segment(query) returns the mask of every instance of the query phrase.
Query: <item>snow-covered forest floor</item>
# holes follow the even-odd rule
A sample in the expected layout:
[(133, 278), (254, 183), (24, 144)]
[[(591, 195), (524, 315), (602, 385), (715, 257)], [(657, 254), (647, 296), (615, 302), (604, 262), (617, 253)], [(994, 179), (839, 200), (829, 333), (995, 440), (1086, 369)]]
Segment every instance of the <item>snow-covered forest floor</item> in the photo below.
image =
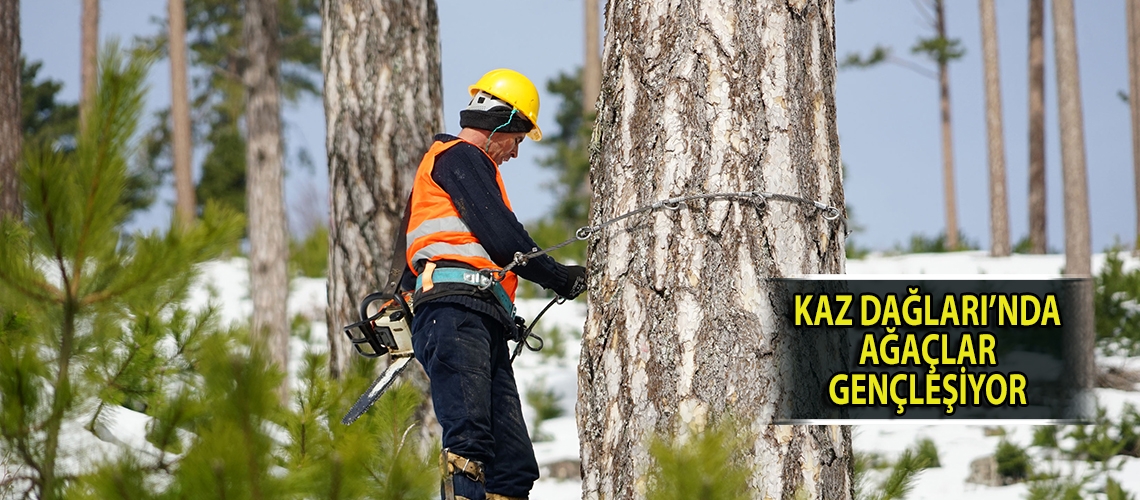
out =
[[(574, 415), (577, 386), (578, 343), (585, 315), (585, 302), (581, 300), (551, 308), (538, 327), (548, 346), (540, 353), (524, 352), (516, 362), (516, 377), (524, 402), (524, 411), (533, 434), (537, 411), (526, 400), (526, 394), (552, 394), (562, 415), (541, 422), (536, 433), (542, 437), (534, 446), (545, 477), (536, 485), (532, 498), (555, 500), (580, 498), (580, 487), (575, 469), (579, 451)], [(1005, 486), (984, 486), (967, 482), (973, 460), (993, 453), (1002, 438), (1025, 447), (1033, 440), (1034, 426), (1005, 424), (1001, 426), (896, 424), (854, 426), (854, 450), (889, 462), (921, 438), (931, 438), (938, 448), (941, 466), (920, 472), (907, 499), (959, 498), (968, 494), (976, 500), (1027, 497), (1028, 489), (1024, 482)], [(875, 256), (847, 262), (848, 274), (919, 274), (1058, 275), (1063, 265), (1063, 255), (1018, 256), (996, 259), (977, 252)], [(203, 306), (210, 302), (220, 305), (225, 321), (243, 321), (251, 312), (244, 259), (209, 262), (191, 296), (192, 306)], [(294, 339), (295, 354), (308, 349), (325, 349), (325, 280), (300, 278), (292, 280), (289, 303), (290, 315), (303, 315), (311, 324), (310, 339)], [(107, 452), (119, 444), (141, 449), (149, 445), (143, 437), (144, 416), (119, 408), (107, 427), (100, 429), (102, 441), (93, 437), (77, 424), (66, 441), (72, 446), (90, 446), (93, 452)], [(1129, 493), (1140, 494), (1140, 458), (1117, 457), (1109, 463), (1115, 469), (1110, 473)], [(1134, 390), (1096, 389), (1097, 401), (1115, 419), (1128, 402), (1140, 408), (1140, 392)], [(1078, 478), (1090, 469), (1086, 462), (1061, 459), (1047, 460), (1036, 447), (1030, 451), (1038, 470), (1051, 470)], [(1140, 358), (1097, 357), (1102, 368), (1112, 365), (1140, 372)], [(546, 303), (547, 299), (523, 299), (519, 301), (520, 315), (532, 319)], [(867, 476), (872, 483), (881, 480), (888, 471), (874, 471)], [(1106, 256), (1099, 254), (1093, 258), (1094, 274), (1103, 264)], [(1125, 261), (1128, 268), (1140, 267), (1135, 258)], [(568, 475), (573, 477), (564, 480), (553, 476)]]

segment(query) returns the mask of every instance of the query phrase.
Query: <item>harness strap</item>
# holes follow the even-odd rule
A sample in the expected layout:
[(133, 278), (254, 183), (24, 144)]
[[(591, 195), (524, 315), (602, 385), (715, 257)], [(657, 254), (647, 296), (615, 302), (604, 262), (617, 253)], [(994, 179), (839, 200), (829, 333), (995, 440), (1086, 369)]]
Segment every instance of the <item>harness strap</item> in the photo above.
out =
[(461, 283), (477, 287), (481, 289), (490, 289), (510, 318), (514, 318), (516, 310), (514, 305), (506, 291), (500, 283), (489, 276), (471, 270), (459, 268), (437, 268), (430, 273), (426, 271), (417, 276), (416, 289), (422, 289), (429, 283)]
[(444, 449), (442, 454), (445, 460), (445, 470), (447, 474), (463, 473), (471, 479), (482, 484), (485, 480), (483, 464), (478, 461), (472, 460), (449, 451), (449, 449)]

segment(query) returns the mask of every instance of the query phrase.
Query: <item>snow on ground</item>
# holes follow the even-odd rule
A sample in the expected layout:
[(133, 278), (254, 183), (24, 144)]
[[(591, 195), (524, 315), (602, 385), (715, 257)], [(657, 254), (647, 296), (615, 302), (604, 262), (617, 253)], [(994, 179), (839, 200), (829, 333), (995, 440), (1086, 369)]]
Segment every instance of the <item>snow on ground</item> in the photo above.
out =
[[(966, 483), (970, 461), (993, 452), (1001, 437), (986, 434), (985, 427), (974, 425), (938, 425), (898, 424), (894, 425), (860, 425), (854, 427), (854, 447), (857, 451), (881, 453), (889, 460), (924, 436), (933, 439), (940, 453), (942, 466), (921, 472), (908, 499), (959, 498), (967, 494), (976, 500), (1024, 497), (1027, 489), (1024, 484), (996, 487), (982, 486)], [(577, 460), (579, 451), (574, 412), (577, 389), (578, 344), (585, 316), (585, 302), (577, 301), (555, 306), (546, 313), (537, 330), (549, 338), (550, 329), (557, 328), (563, 333), (564, 357), (553, 357), (526, 351), (515, 361), (516, 375), (529, 427), (533, 430), (535, 411), (524, 402), (527, 391), (533, 388), (552, 390), (561, 396), (560, 403), (564, 416), (543, 422), (539, 430), (550, 439), (535, 444), (536, 456), (544, 470), (553, 463)], [(1017, 255), (1006, 258), (991, 258), (983, 251), (938, 254), (880, 255), (846, 262), (848, 274), (969, 274), (1058, 276), (1065, 262), (1062, 255)], [(192, 307), (201, 307), (211, 302), (220, 306), (224, 322), (243, 322), (249, 317), (252, 309), (247, 291), (247, 268), (243, 259), (205, 263), (200, 284), (195, 288), (189, 301)], [(324, 280), (306, 278), (292, 281), (289, 303), (290, 315), (303, 314), (312, 324), (310, 345), (319, 349), (326, 338), (324, 307), (326, 298)], [(579, 481), (543, 478), (536, 485), (531, 497), (554, 500), (581, 498)], [(1140, 393), (1098, 388), (1096, 392), (1100, 404), (1106, 406), (1112, 414), (1118, 414), (1127, 402), (1140, 407)], [(1140, 459), (1128, 459), (1113, 476), (1130, 492), (1140, 492)], [(1005, 425), (1006, 438), (1023, 445), (1030, 444), (1033, 427)], [(532, 318), (547, 304), (547, 299), (522, 299), (518, 305), (521, 316)], [(124, 419), (115, 426), (115, 440), (132, 442), (138, 438), (128, 429), (142, 426), (126, 424)], [(1140, 367), (1140, 358), (1103, 358), (1103, 365)], [(1103, 265), (1106, 256), (1099, 254), (1093, 257), (1094, 273)], [(1131, 257), (1126, 263), (1128, 269), (1140, 267), (1140, 260)], [(303, 339), (294, 339), (295, 352), (307, 347)], [(120, 408), (119, 414), (126, 418), (139, 418)]]

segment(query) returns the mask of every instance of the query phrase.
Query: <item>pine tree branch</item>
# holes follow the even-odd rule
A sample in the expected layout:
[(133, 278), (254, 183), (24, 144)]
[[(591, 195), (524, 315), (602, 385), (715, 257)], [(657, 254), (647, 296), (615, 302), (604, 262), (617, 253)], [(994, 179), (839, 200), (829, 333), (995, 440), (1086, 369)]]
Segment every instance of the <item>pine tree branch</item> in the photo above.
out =
[[(70, 279), (66, 269), (65, 259), (62, 254), (62, 246), (58, 236), (53, 211), (47, 208), (44, 215), (50, 242), (54, 253), (54, 257), (60, 271), (65, 291), (70, 289), (69, 283)], [(47, 187), (47, 180), (42, 169), (36, 169), (40, 179), (37, 184), (40, 189), (40, 196), (41, 202), (44, 207), (49, 207), (49, 193)], [(65, 295), (61, 289), (58, 297), (54, 302), (61, 303), (66, 299)]]
[(932, 12), (933, 8), (929, 5), (923, 3), (922, 0), (911, 0), (922, 19), (927, 25), (926, 27), (934, 29), (937, 25), (936, 21)]
[(101, 166), (105, 166), (110, 154), (109, 150), (112, 144), (110, 127), (113, 123), (111, 116), (118, 110), (121, 91), (110, 91), (111, 102), (102, 112), (102, 126), (98, 137), (103, 139), (95, 141), (98, 146), (96, 150), (95, 169), (96, 175), (93, 177), (86, 201), (84, 221), (81, 227), (81, 233), (76, 248), (75, 264), (76, 276), (70, 292), (71, 296), (78, 297), (81, 278), (80, 270), (85, 257), (85, 244), (90, 232), (93, 221), (96, 196), (100, 187), (104, 170)]
[(10, 287), (24, 295), (43, 302), (56, 303), (62, 303), (62, 295), (61, 291), (48, 283), (37, 280), (35, 283), (36, 288), (30, 288), (22, 285), (19, 281), (9, 274), (0, 269), (0, 281), (4, 281)]
[(894, 56), (890, 56), (887, 61), (900, 66), (901, 66), (914, 72), (920, 75), (937, 81), (939, 77), (937, 72), (929, 69), (911, 61)]

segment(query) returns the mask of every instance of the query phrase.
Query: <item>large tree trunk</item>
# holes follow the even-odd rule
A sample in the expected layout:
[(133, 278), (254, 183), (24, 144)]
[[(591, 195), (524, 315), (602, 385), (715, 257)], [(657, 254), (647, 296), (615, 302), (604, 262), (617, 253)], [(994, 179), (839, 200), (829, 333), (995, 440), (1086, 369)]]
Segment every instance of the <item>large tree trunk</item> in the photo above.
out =
[[(325, 101), (331, 221), (329, 234), (328, 301), (327, 317), (331, 376), (340, 377), (354, 353), (341, 328), (358, 320), (357, 304), (366, 294), (387, 288), (394, 244), (415, 171), (434, 134), (443, 131), (441, 71), (437, 8), (434, 0), (377, 2), (365, 0), (324, 0), (322, 7), (322, 66), (325, 76)], [(393, 264), (403, 267), (403, 259)]]
[[(1067, 346), (1069, 352), (1079, 353), (1073, 356), (1077, 367), (1091, 368), (1095, 335), (1093, 324), (1093, 288), (1090, 280), (1091, 270), (1090, 219), (1087, 192), (1087, 181), (1085, 147), (1083, 132), (1083, 114), (1081, 101), (1073, 0), (1053, 0), (1053, 20), (1062, 162), (1066, 262), (1064, 272), (1067, 276), (1087, 279), (1079, 283), (1080, 289), (1071, 307), (1075, 313), (1068, 321), (1076, 326), (1075, 345)], [(1073, 375), (1077, 387), (1092, 388), (1092, 370), (1076, 370)]]
[(173, 144), (173, 161), (176, 191), (176, 214), (184, 228), (195, 220), (196, 204), (191, 169), (191, 137), (189, 103), (187, 84), (186, 38), (185, 0), (168, 0), (169, 32), (170, 41), (169, 47), (172, 81), (172, 102), (171, 109)]
[(20, 54), (21, 50), (19, 0), (0, 0), (0, 218), (5, 216), (22, 217), (22, 207), (19, 195), (19, 166), (22, 155), (22, 126), (21, 75)]
[(1045, 0), (1029, 0), (1029, 46), (1028, 55), (1029, 77), (1029, 200), (1029, 235), (1031, 247), (1030, 252), (1036, 254), (1043, 254), (1047, 252), (1045, 160), (1045, 123), (1044, 14)]
[[(959, 245), (959, 233), (956, 210), (956, 198), (953, 153), (948, 67), (947, 61), (940, 61), (938, 67), (940, 98), (941, 132), (943, 168), (944, 205), (946, 226), (946, 245), (951, 250), (957, 249)], [(942, 0), (935, 0), (936, 22), (936, 29), (940, 39), (947, 39), (945, 24), (944, 6)]]
[(996, 20), (993, 0), (980, 0), (980, 5), (985, 73), (986, 119), (988, 146), (991, 228), (991, 256), (1010, 256), (1009, 218), (1007, 203), (1007, 192), (1002, 115), (1002, 108)]
[(80, 130), (85, 129), (87, 118), (87, 112), (94, 101), (96, 89), (97, 77), (99, 7), (99, 0), (83, 0), (81, 27), (81, 90), (79, 106), (80, 116)]
[[(813, 208), (773, 200), (759, 208), (745, 201), (696, 202), (677, 211), (657, 211), (612, 225), (590, 248), (590, 299), (579, 370), (578, 422), (584, 478), (583, 498), (644, 498), (651, 459), (646, 445), (652, 435), (697, 428), (730, 410), (749, 438), (742, 459), (754, 468), (750, 481), (754, 498), (790, 498), (797, 490), (812, 498), (848, 498), (852, 495), (850, 432), (846, 427), (771, 426), (773, 411), (791, 397), (778, 382), (776, 351), (790, 339), (778, 333), (787, 327), (772, 314), (773, 294), (764, 279), (812, 273), (844, 273), (844, 236), (841, 227), (823, 220)], [(829, 1), (729, 1), (714, 3), (615, 0), (608, 3), (604, 78), (592, 162), (594, 224), (670, 196), (708, 192), (758, 190), (795, 195), (844, 206), (834, 99), (836, 69), (833, 4)]]
[(1136, 239), (1134, 243), (1134, 253), (1140, 254), (1140, 0), (1127, 0), (1126, 8), (1128, 43), (1129, 99), (1131, 115), (1132, 144), (1136, 198)]
[[(253, 304), (252, 330), (254, 337), (267, 351), (271, 359), (283, 372), (287, 373), (289, 333), (289, 320), (286, 306), (288, 287), (287, 265), (288, 255), (287, 233), (283, 195), (283, 160), (281, 136), (277, 4), (277, 0), (244, 0), (243, 32), (247, 64), (243, 76), (246, 92), (246, 115), (247, 208), (250, 249), (250, 292)], [(282, 398), (287, 394), (288, 380), (282, 383), (280, 391)]]
[(597, 98), (600, 91), (601, 79), (601, 56), (599, 48), (599, 13), (598, 0), (583, 0), (585, 25), (585, 42), (584, 63), (582, 77), (583, 101), (583, 112), (588, 115), (594, 112)]

